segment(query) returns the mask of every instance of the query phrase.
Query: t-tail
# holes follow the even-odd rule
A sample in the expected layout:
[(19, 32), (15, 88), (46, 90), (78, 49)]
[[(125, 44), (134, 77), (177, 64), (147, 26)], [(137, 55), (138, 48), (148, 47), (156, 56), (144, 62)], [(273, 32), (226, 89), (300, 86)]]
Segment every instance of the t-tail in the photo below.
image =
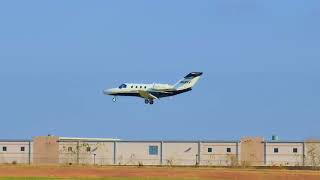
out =
[(195, 85), (200, 78), (200, 76), (204, 73), (200, 72), (193, 72), (191, 73), (190, 73), (181, 80), (174, 85), (174, 88), (177, 90), (183, 90), (191, 88)]

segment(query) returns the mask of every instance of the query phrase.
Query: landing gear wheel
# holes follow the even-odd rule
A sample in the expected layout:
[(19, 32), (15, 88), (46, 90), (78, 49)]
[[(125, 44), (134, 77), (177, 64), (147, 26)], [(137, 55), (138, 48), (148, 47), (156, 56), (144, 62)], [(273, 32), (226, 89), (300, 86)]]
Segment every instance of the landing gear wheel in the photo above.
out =
[(145, 99), (145, 104), (149, 104), (149, 100), (147, 99)]
[(114, 96), (112, 99), (113, 102), (116, 102), (117, 100), (116, 96), (115, 98)]
[(152, 99), (150, 102), (150, 105), (154, 104), (154, 101)]

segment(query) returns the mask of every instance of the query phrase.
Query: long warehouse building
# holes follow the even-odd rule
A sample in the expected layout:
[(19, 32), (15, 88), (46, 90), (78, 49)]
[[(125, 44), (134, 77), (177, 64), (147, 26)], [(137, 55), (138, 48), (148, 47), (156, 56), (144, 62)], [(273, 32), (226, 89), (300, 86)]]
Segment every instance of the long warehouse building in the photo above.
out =
[(30, 140), (0, 140), (0, 164), (75, 164), (108, 165), (152, 165), (175, 166), (191, 166), (195, 165), (204, 166), (236, 166), (240, 165), (245, 166), (320, 166), (320, 141), (314, 141), (297, 142), (289, 141), (266, 141), (262, 138), (258, 137), (251, 137), (243, 138), (239, 141), (128, 141), (116, 139), (94, 138), (72, 138), (53, 136), (38, 136)]

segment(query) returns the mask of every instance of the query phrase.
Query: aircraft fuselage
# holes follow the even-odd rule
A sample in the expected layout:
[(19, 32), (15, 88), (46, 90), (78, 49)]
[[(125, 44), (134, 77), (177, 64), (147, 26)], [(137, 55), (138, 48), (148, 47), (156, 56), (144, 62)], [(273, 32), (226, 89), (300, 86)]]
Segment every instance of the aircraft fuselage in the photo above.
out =
[(199, 79), (202, 74), (202, 72), (194, 72), (190, 73), (181, 80), (176, 83), (175, 85), (163, 84), (155, 84), (157, 83), (149, 84), (142, 84), (128, 83), (122, 84), (118, 87), (104, 90), (103, 93), (107, 95), (111, 95), (114, 96), (113, 101), (117, 101), (115, 97), (120, 96), (127, 96), (140, 97), (145, 99), (145, 103), (148, 104), (153, 104), (153, 100), (156, 99), (177, 95), (186, 92), (191, 91), (193, 86), (194, 86)]

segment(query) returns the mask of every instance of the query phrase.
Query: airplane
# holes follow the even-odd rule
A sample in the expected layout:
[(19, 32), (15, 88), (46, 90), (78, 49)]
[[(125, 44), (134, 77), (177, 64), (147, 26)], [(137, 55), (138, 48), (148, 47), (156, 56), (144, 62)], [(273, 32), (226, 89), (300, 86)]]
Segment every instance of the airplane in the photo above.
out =
[(114, 96), (112, 100), (115, 102), (117, 101), (117, 96), (127, 96), (140, 97), (144, 99), (145, 100), (145, 104), (154, 104), (154, 100), (162, 98), (176, 95), (187, 92), (192, 90), (192, 88), (197, 82), (200, 78), (200, 76), (204, 73), (200, 72), (191, 72), (182, 79), (175, 84), (174, 85), (164, 84), (155, 84), (157, 83), (149, 84), (142, 84), (126, 83), (122, 84), (117, 88), (113, 88), (104, 90), (103, 93), (106, 95), (110, 95)]

